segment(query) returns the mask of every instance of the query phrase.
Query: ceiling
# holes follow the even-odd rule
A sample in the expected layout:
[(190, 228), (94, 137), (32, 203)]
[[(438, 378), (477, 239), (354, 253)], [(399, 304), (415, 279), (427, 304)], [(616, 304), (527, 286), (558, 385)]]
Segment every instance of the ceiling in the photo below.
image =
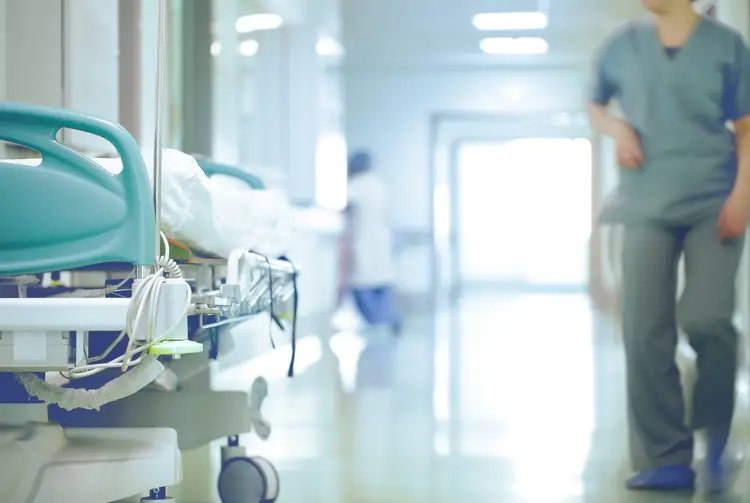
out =
[[(238, 14), (243, 15), (270, 12), (278, 14), (283, 18), (286, 24), (311, 23), (319, 29), (321, 35), (340, 38), (341, 24), (341, 3), (348, 0), (238, 0)], [(227, 0), (214, 0), (218, 2)]]
[[(409, 66), (460, 65), (483, 66), (502, 64), (513, 66), (565, 66), (587, 64), (593, 52), (605, 35), (624, 21), (644, 13), (639, 0), (546, 0), (546, 5), (539, 5), (540, 0), (343, 0), (343, 38), (347, 53), (347, 65), (384, 65)], [(547, 10), (550, 26), (541, 32), (505, 32), (505, 36), (543, 36), (550, 44), (549, 54), (542, 56), (488, 56), (479, 51), (480, 38), (494, 34), (478, 32), (471, 24), (472, 17), (475, 13), (502, 11), (509, 12), (530, 11)]]

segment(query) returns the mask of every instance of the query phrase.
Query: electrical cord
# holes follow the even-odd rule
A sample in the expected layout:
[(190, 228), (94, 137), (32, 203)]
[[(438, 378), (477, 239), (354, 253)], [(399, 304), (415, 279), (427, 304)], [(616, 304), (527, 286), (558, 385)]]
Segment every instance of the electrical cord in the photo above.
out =
[[(183, 313), (178, 322), (163, 334), (156, 334), (157, 310), (162, 287), (167, 281), (165, 273), (172, 279), (182, 279), (182, 274), (178, 265), (169, 258), (169, 247), (165, 234), (160, 234), (166, 254), (158, 259), (154, 272), (141, 280), (136, 286), (133, 292), (126, 317), (126, 328), (102, 355), (90, 359), (86, 358), (86, 364), (60, 374), (70, 380), (90, 376), (109, 368), (121, 368), (123, 372), (129, 368), (136, 366), (133, 370), (112, 380), (100, 388), (92, 390), (67, 388), (53, 385), (46, 382), (33, 373), (15, 373), (16, 380), (21, 383), (30, 395), (38, 398), (46, 403), (57, 404), (64, 409), (69, 410), (79, 408), (99, 410), (102, 405), (131, 395), (142, 389), (163, 373), (165, 369), (156, 356), (149, 354), (146, 350), (163, 340), (177, 327), (187, 312), (192, 299), (192, 293), (189, 285), (183, 281), (187, 293)], [(89, 362), (103, 360), (126, 335), (129, 337), (128, 347), (123, 355), (109, 362), (100, 364), (93, 364)], [(143, 343), (136, 337), (135, 330), (139, 327), (146, 307), (148, 307), (148, 317), (145, 321), (147, 327)], [(73, 292), (73, 297), (90, 297), (89, 292)], [(115, 291), (129, 279), (127, 279), (115, 287)]]
[(97, 298), (118, 292), (122, 289), (127, 282), (133, 278), (134, 274), (132, 271), (126, 278), (116, 285), (100, 289), (78, 289), (71, 292), (67, 292), (51, 296), (53, 298)]
[[(156, 271), (142, 279), (133, 290), (126, 318), (126, 327), (101, 355), (87, 359), (86, 364), (78, 366), (68, 371), (60, 372), (63, 376), (71, 380), (90, 376), (111, 368), (119, 368), (124, 372), (130, 367), (140, 364), (146, 357), (150, 348), (165, 339), (179, 326), (182, 317), (186, 315), (191, 302), (192, 294), (189, 284), (185, 283), (186, 296), (182, 314), (179, 321), (163, 334), (156, 334), (157, 316), (157, 310), (162, 287), (166, 282), (165, 274), (171, 279), (182, 279), (182, 273), (177, 263), (169, 257), (169, 245), (165, 235), (160, 233), (166, 254), (157, 260)], [(108, 362), (102, 363), (94, 363), (105, 359), (127, 335), (128, 345), (124, 354)], [(136, 334), (136, 330), (141, 326), (143, 317), (147, 315), (145, 334)], [(139, 339), (146, 340), (140, 343)]]
[[(296, 357), (297, 333), (298, 300), (297, 277), (297, 270), (292, 261), (286, 257), (280, 257), (280, 260), (287, 262), (292, 267), (293, 306), (293, 310), (291, 336), (291, 356), (287, 374), (290, 378), (294, 376), (294, 368)], [(266, 262), (268, 268), (269, 282), (269, 296), (270, 300), (269, 311), (270, 322), (269, 331), (272, 347), (276, 349), (272, 333), (274, 322), (281, 330), (285, 330), (284, 326), (276, 314), (274, 306), (273, 277), (273, 272), (270, 260), (267, 256), (263, 256)]]
[(277, 349), (273, 335), (273, 324), (274, 322), (282, 328), (274, 311), (273, 275), (273, 269), (269, 257), (264, 255), (260, 255), (266, 260), (267, 267), (269, 290), (269, 336), (272, 349)]
[(293, 262), (286, 257), (281, 257), (280, 260), (284, 260), (291, 266), (292, 270), (293, 300), (293, 314), (292, 321), (291, 344), (291, 355), (287, 375), (289, 378), (294, 377), (294, 370), (296, 357), (297, 335), (298, 305), (297, 271), (297, 270)]

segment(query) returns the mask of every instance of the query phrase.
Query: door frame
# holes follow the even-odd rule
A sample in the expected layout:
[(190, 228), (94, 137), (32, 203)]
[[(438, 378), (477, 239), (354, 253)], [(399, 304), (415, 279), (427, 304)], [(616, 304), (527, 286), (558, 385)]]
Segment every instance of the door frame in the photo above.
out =
[[(583, 110), (558, 110), (545, 113), (526, 114), (522, 113), (485, 113), (437, 112), (429, 115), (429, 136), (428, 149), (430, 190), (430, 261), (433, 308), (437, 307), (453, 300), (458, 293), (453, 253), (455, 249), (455, 195), (455, 152), (457, 143), (469, 141), (501, 141), (520, 138), (550, 138), (561, 137), (588, 138), (592, 144), (592, 177), (591, 182), (592, 234), (590, 242), (589, 292), (595, 300), (602, 288), (602, 268), (600, 239), (595, 219), (601, 205), (601, 160), (599, 140), (589, 127)], [(449, 200), (447, 215), (441, 214), (446, 208), (436, 209), (443, 201), (438, 200), (446, 196)], [(440, 224), (446, 217), (449, 223), (447, 232), (440, 228)], [(471, 127), (472, 133), (450, 131), (452, 129), (467, 129)]]

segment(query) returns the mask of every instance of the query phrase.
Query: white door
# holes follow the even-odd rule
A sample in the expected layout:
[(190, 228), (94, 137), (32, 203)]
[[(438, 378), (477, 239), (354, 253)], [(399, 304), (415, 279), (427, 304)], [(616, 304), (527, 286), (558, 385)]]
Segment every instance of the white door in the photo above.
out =
[(592, 152), (589, 140), (563, 138), (541, 139), (530, 138), (499, 142), (467, 143), (460, 147), (457, 166), (458, 272), (463, 286), (482, 284), (523, 288), (584, 289), (588, 281), (588, 251), (591, 228), (591, 196)]

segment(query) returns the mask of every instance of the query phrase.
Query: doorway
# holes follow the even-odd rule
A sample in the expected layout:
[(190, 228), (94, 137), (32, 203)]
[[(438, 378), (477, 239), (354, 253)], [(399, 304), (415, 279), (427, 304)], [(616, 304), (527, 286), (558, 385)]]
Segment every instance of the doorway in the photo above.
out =
[(503, 141), (465, 142), (459, 145), (454, 168), (456, 240), (454, 254), (454, 273), (461, 288), (478, 286), (526, 291), (584, 291), (588, 285), (589, 244), (591, 229), (592, 144), (586, 138), (525, 138)]

